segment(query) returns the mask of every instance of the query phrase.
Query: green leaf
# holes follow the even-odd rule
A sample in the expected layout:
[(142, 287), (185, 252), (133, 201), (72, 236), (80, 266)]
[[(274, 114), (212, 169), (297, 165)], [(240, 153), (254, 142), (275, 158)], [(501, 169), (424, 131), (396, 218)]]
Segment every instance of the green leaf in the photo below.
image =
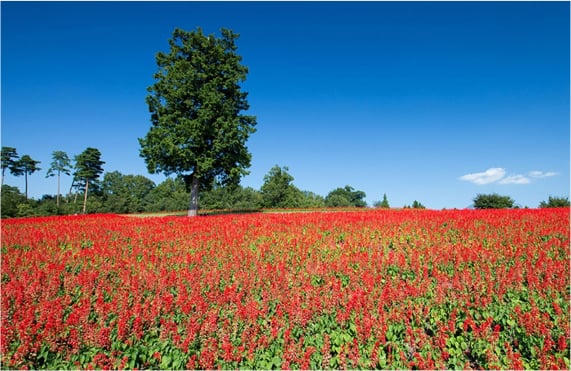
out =
[(160, 364), (161, 369), (166, 369), (170, 368), (170, 367), (172, 360), (171, 356), (167, 355), (163, 355), (161, 358), (161, 366)]
[[(278, 367), (279, 369), (282, 364), (282, 360), (280, 356), (276, 355), (272, 359), (272, 365), (274, 365), (277, 370)], [(271, 368), (274, 369), (274, 367)]]
[(350, 331), (352, 331), (352, 333), (356, 334), (357, 332), (356, 324), (353, 322), (351, 322), (349, 326)]
[(181, 368), (183, 361), (180, 357), (177, 357), (173, 360), (172, 369), (181, 369)]

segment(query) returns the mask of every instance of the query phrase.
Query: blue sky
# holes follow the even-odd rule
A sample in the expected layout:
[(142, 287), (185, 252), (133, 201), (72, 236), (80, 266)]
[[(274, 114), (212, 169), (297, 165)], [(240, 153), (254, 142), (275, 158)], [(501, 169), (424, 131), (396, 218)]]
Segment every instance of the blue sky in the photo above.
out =
[[(369, 205), (386, 195), (392, 207), (419, 201), (430, 208), (464, 208), (480, 193), (497, 193), (511, 196), (519, 205), (535, 207), (550, 195), (569, 197), (570, 119), (569, 2), (252, 2), (248, 3), (144, 2), (1, 2), (1, 52), (1, 143), (42, 162), (42, 170), (28, 179), (31, 197), (57, 193), (56, 178), (44, 178), (54, 150), (63, 150), (73, 157), (89, 146), (100, 149), (105, 170), (144, 175), (159, 183), (166, 177), (148, 174), (136, 139), (145, 135), (151, 124), (145, 97), (156, 68), (154, 56), (159, 51), (166, 51), (175, 26), (189, 31), (201, 26), (205, 33), (218, 34), (222, 26), (239, 33), (238, 50), (250, 72), (243, 88), (249, 93), (250, 114), (258, 116), (257, 131), (247, 143), (253, 157), (250, 173), (241, 184), (259, 189), (272, 165), (288, 166), (296, 186), (325, 196), (332, 189), (349, 185), (366, 192)], [(5, 183), (23, 188), (24, 179), (7, 175)], [(71, 178), (63, 177), (62, 188), (70, 187)]]

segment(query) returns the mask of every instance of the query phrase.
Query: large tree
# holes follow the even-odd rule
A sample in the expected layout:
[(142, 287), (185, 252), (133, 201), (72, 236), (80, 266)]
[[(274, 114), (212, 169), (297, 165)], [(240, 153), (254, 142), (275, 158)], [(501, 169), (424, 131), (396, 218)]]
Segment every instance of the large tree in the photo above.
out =
[(37, 165), (41, 162), (34, 160), (28, 155), (23, 155), (20, 159), (16, 161), (14, 165), (12, 166), (11, 171), (15, 176), (19, 176), (24, 175), (25, 177), (25, 195), (26, 201), (28, 198), (28, 175), (30, 175), (37, 171), (42, 170)]
[(47, 173), (46, 178), (52, 176), (57, 175), (57, 193), (56, 206), (59, 207), (60, 203), (60, 178), (62, 173), (70, 176), (71, 165), (71, 161), (66, 152), (62, 151), (54, 151), (52, 154), (52, 160), (53, 160)]
[(85, 151), (75, 157), (75, 168), (74, 179), (81, 181), (85, 185), (84, 194), (83, 212), (85, 215), (86, 211), (87, 198), (90, 182), (95, 182), (103, 171), (102, 165), (106, 162), (101, 160), (101, 154), (99, 150), (95, 148), (88, 147)]
[(250, 166), (251, 156), (245, 144), (250, 135), (255, 132), (256, 118), (240, 113), (249, 109), (246, 93), (242, 91), (241, 84), (246, 78), (248, 69), (240, 63), (242, 58), (236, 53), (235, 41), (239, 36), (228, 29), (221, 29), (221, 37), (205, 36), (200, 28), (192, 32), (176, 29), (169, 43), (170, 49), (169, 53), (159, 52), (156, 56), (158, 71), (154, 75), (155, 83), (147, 89), (150, 93), (146, 99), (151, 115), (152, 126), (145, 137), (139, 139), (141, 147), (140, 155), (144, 158), (150, 173), (176, 174), (183, 177), (190, 190), (189, 216), (196, 216), (198, 212), (198, 189), (209, 189), (215, 184), (225, 185), (238, 184), (240, 177), (247, 174), (246, 168)]
[(6, 169), (9, 169), (13, 173), (15, 166), (19, 157), (15, 148), (11, 147), (3, 146), (1, 149), (1, 162), (2, 176), (1, 185), (4, 181), (5, 173)]

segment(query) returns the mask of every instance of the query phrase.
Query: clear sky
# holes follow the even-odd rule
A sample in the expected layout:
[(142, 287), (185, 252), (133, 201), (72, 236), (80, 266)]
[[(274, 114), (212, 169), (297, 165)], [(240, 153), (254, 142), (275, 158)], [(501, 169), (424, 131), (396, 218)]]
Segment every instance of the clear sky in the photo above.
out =
[[(201, 27), (207, 35), (228, 27), (239, 34), (238, 51), (250, 72), (243, 88), (249, 93), (250, 114), (258, 116), (257, 131), (247, 143), (252, 155), (251, 173), (241, 183), (259, 189), (272, 165), (288, 166), (296, 187), (325, 196), (332, 189), (349, 185), (366, 192), (369, 205), (386, 195), (392, 207), (419, 201), (429, 208), (468, 207), (477, 193), (497, 193), (511, 196), (519, 205), (535, 207), (550, 195), (568, 197), (570, 185), (570, 47), (569, 2), (267, 2), (232, 3), (160, 2), (1, 2), (1, 143), (42, 162), (42, 170), (28, 178), (31, 197), (57, 193), (56, 178), (44, 178), (54, 150), (63, 150), (73, 157), (89, 146), (100, 149), (105, 171), (146, 175), (158, 184), (166, 178), (162, 175), (149, 175), (139, 152), (138, 139), (150, 129), (150, 116), (144, 100), (156, 69), (155, 53), (168, 50), (168, 41), (175, 27), (191, 30)], [(7, 175), (5, 183), (23, 188), (24, 179)], [(62, 189), (69, 188), (71, 177), (62, 178)]]

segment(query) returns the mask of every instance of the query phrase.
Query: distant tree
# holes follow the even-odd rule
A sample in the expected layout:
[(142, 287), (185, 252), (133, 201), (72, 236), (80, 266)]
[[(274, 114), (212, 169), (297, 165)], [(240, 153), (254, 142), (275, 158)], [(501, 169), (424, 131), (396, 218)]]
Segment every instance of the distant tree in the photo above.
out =
[(250, 135), (255, 132), (256, 117), (240, 114), (249, 109), (246, 93), (241, 91), (241, 83), (245, 81), (248, 69), (240, 63), (242, 58), (237, 55), (235, 41), (239, 36), (228, 29), (222, 29), (220, 38), (204, 35), (201, 29), (191, 32), (175, 29), (171, 40), (169, 53), (160, 52), (155, 56), (159, 70), (154, 76), (156, 82), (147, 90), (151, 93), (146, 99), (151, 115), (152, 126), (144, 138), (139, 139), (141, 147), (140, 155), (144, 158), (150, 173), (176, 174), (183, 177), (190, 190), (190, 203), (187, 216), (196, 216), (198, 212), (198, 199), (199, 189), (208, 190), (216, 183), (222, 185), (238, 184), (240, 177), (249, 173), (245, 170), (250, 166), (251, 156), (245, 144)]
[(147, 197), (151, 191), (156, 187), (153, 181), (141, 175), (124, 175), (117, 171), (105, 173), (101, 184), (101, 188), (105, 202), (105, 210), (109, 212), (118, 213), (126, 213), (141, 212), (145, 210), (148, 202)]
[(24, 175), (25, 177), (25, 198), (28, 199), (28, 175), (30, 175), (37, 171), (42, 170), (37, 165), (41, 162), (34, 160), (28, 155), (23, 155), (20, 159), (16, 161), (12, 168), (12, 172), (15, 176), (19, 176)]
[(328, 194), (325, 199), (325, 205), (328, 207), (347, 207), (351, 206), (351, 202), (350, 201), (346, 196), (339, 194)]
[(296, 187), (292, 183), (294, 179), (288, 172), (289, 170), (287, 166), (281, 167), (276, 164), (264, 177), (264, 183), (261, 188), (263, 206), (267, 208), (291, 208), (300, 207), (303, 197), (303, 193)]
[(262, 196), (259, 192), (250, 187), (244, 188), (238, 184), (237, 186), (231, 185), (222, 187), (219, 186), (203, 193), (200, 202), (200, 207), (211, 210), (246, 210), (254, 210), (262, 207)]
[(233, 205), (233, 209), (247, 209), (254, 210), (262, 208), (263, 202), (262, 196), (260, 192), (256, 190), (251, 187), (239, 187), (237, 192), (234, 194)]
[(33, 213), (39, 216), (54, 215), (61, 214), (61, 210), (56, 204), (56, 196), (45, 194), (38, 200), (34, 201), (33, 208)]
[(473, 204), (475, 209), (491, 209), (512, 208), (514, 205), (514, 201), (511, 197), (507, 196), (502, 196), (495, 193), (491, 194), (478, 194), (473, 200)]
[(233, 201), (232, 200), (235, 190), (228, 187), (216, 186), (211, 189), (207, 191), (201, 193), (200, 200), (200, 208), (202, 209), (215, 210), (228, 209), (232, 208)]
[(1, 161), (2, 177), (1, 184), (3, 185), (5, 174), (6, 169), (9, 169), (12, 174), (15, 166), (19, 157), (15, 148), (3, 146), (1, 149)]
[(6, 185), (1, 185), (1, 205), (0, 210), (2, 218), (14, 217), (18, 216), (19, 205), (26, 203), (26, 199), (24, 195), (20, 193), (17, 187)]
[(417, 209), (424, 209), (426, 208), (423, 204), (416, 200), (414, 200), (412, 204), (412, 208)]
[(541, 201), (539, 205), (540, 208), (553, 208), (566, 207), (570, 207), (571, 205), (568, 197), (555, 197), (549, 196), (548, 201)]
[(146, 211), (150, 212), (165, 211), (175, 211), (184, 210), (188, 205), (188, 200), (189, 194), (187, 191), (184, 181), (181, 177), (173, 178), (169, 178), (157, 185), (154, 189), (150, 191), (146, 198), (147, 202)]
[(317, 208), (324, 207), (325, 205), (325, 200), (323, 196), (314, 193), (310, 191), (302, 191), (302, 199), (300, 207), (307, 208)]
[(348, 206), (365, 207), (367, 203), (363, 200), (366, 196), (365, 192), (356, 190), (348, 185), (343, 188), (337, 188), (333, 190), (326, 196), (325, 201), (325, 205), (330, 207), (343, 206)]
[(102, 165), (106, 163), (101, 160), (101, 154), (99, 150), (95, 148), (88, 147), (85, 151), (75, 157), (75, 167), (74, 178), (80, 181), (85, 185), (84, 194), (83, 213), (86, 213), (87, 200), (90, 182), (96, 182), (103, 170)]
[(56, 205), (59, 209), (60, 203), (60, 178), (62, 173), (70, 176), (71, 166), (72, 166), (71, 161), (66, 152), (62, 151), (54, 151), (52, 154), (52, 160), (53, 160), (47, 173), (46, 178), (52, 176), (57, 175), (57, 192)]
[(385, 194), (383, 194), (383, 199), (382, 201), (378, 201), (374, 203), (374, 206), (377, 208), (390, 208), (389, 201), (388, 203), (387, 195)]

